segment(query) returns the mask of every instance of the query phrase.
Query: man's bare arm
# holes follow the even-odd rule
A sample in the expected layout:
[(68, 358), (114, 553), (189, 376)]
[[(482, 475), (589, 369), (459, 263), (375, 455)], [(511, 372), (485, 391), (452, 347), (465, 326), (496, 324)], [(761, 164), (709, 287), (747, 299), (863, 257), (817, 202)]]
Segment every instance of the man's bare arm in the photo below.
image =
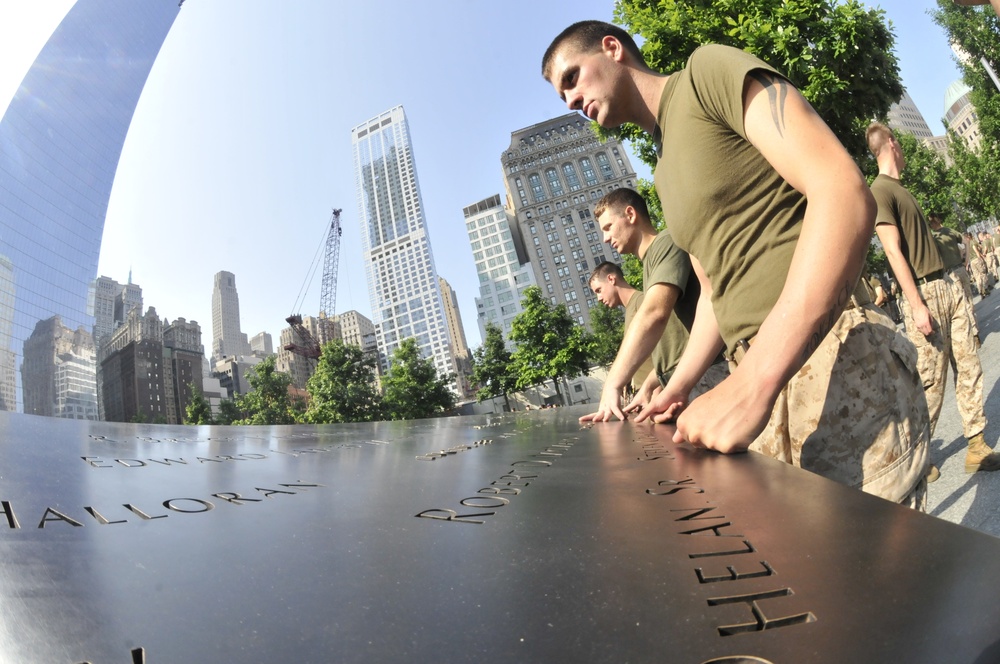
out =
[(581, 421), (608, 421), (615, 417), (627, 419), (621, 408), (621, 393), (623, 388), (650, 354), (660, 339), (666, 327), (667, 322), (681, 293), (680, 288), (671, 284), (657, 283), (647, 288), (641, 305), (626, 333), (604, 385), (598, 411), (581, 417)]
[(902, 250), (901, 237), (898, 229), (895, 225), (887, 223), (881, 223), (876, 226), (876, 232), (885, 251), (887, 259), (895, 276), (900, 289), (906, 298), (911, 310), (914, 322), (923, 335), (928, 336), (933, 332), (933, 320), (929, 310), (923, 300), (912, 274), (911, 268), (907, 259)]
[(725, 452), (744, 450), (765, 426), (779, 392), (826, 336), (847, 303), (857, 282), (874, 221), (875, 204), (867, 184), (846, 150), (797, 90), (782, 77), (767, 73), (756, 77), (747, 76), (744, 89), (744, 130), (748, 139), (787, 182), (806, 197), (807, 204), (800, 235), (782, 291), (755, 338), (753, 345), (730, 377), (713, 390), (691, 403), (678, 419), (676, 438)]

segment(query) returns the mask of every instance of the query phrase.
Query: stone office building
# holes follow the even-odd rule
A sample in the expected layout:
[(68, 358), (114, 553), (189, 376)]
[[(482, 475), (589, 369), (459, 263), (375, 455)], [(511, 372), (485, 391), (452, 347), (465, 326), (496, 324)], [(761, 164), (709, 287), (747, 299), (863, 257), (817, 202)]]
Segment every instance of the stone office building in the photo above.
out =
[(25, 413), (47, 416), (97, 421), (98, 415), (96, 381), (96, 351), (92, 335), (83, 327), (73, 330), (63, 324), (61, 317), (57, 315), (37, 322), (31, 335), (24, 343), (21, 370)]
[(98, 356), (102, 375), (101, 396), (105, 421), (130, 422), (134, 421), (167, 422), (167, 411), (163, 375), (163, 326), (154, 308), (150, 307), (144, 316), (137, 308), (130, 311), (123, 324), (113, 331), (109, 340), (101, 345)]
[(621, 264), (621, 257), (610, 246), (603, 244), (600, 230), (593, 215), (593, 206), (603, 195), (618, 187), (636, 187), (637, 178), (622, 144), (613, 138), (602, 143), (592, 130), (588, 121), (576, 113), (571, 113), (512, 132), (510, 146), (501, 156), (506, 182), (508, 208), (512, 209), (538, 284), (553, 304), (565, 304), (573, 318), (583, 325), (589, 324), (589, 310), (598, 303), (588, 285), (589, 275), (595, 266), (606, 259)]
[(200, 327), (195, 321), (187, 322), (183, 317), (165, 325), (158, 317), (154, 308), (150, 307), (144, 315), (137, 308), (129, 312), (125, 322), (114, 331), (109, 341), (99, 349), (99, 358), (103, 378), (101, 395), (106, 420), (122, 422), (138, 421), (174, 424), (182, 423), (186, 406), (191, 396), (191, 384), (202, 390), (202, 362), (203, 352)]

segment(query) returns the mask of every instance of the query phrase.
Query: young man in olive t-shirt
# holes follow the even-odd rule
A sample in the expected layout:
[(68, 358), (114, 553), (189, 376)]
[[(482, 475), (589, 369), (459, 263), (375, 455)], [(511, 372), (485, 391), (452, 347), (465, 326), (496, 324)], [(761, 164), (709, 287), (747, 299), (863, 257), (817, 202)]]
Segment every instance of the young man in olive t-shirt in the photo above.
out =
[[(607, 260), (598, 265), (591, 274), (588, 283), (600, 303), (610, 308), (624, 307), (623, 337), (626, 334), (644, 298), (643, 291), (635, 289), (626, 281), (620, 266)], [(653, 352), (642, 364), (630, 379), (633, 393), (638, 392), (651, 373), (656, 381), (656, 371), (654, 367), (654, 359), (657, 355), (657, 351), (654, 347)]]
[[(875, 206), (862, 175), (844, 148), (794, 87), (762, 61), (735, 49), (711, 45), (695, 50), (685, 68), (666, 76), (648, 68), (634, 40), (621, 28), (595, 20), (572, 25), (553, 40), (543, 59), (543, 75), (569, 107), (608, 128), (632, 121), (650, 134), (662, 155), (653, 176), (674, 241), (689, 253), (702, 289), (688, 346), (669, 384), (638, 419), (654, 414), (659, 422), (679, 413), (675, 438), (727, 453), (753, 449), (893, 501), (921, 508), (925, 505), (928, 432), (927, 414), (911, 344), (897, 334), (893, 324), (855, 292), (872, 227)], [(735, 369), (728, 380), (692, 401), (689, 390), (724, 345)]]
[[(626, 419), (620, 400), (622, 389), (644, 360), (657, 349), (657, 368), (662, 372), (672, 372), (688, 342), (688, 329), (693, 318), (693, 310), (683, 303), (697, 297), (698, 284), (692, 277), (689, 257), (674, 244), (668, 232), (657, 233), (650, 220), (645, 200), (633, 189), (619, 188), (604, 196), (595, 206), (594, 212), (605, 241), (620, 253), (636, 255), (643, 263), (644, 297), (640, 308), (624, 336), (618, 353), (605, 381), (598, 411), (581, 417), (581, 421), (608, 421), (615, 417)], [(646, 402), (659, 381), (651, 374), (630, 404), (631, 409)]]
[(906, 162), (901, 147), (891, 129), (878, 122), (871, 124), (866, 133), (869, 148), (878, 161), (879, 173), (870, 186), (877, 203), (876, 231), (904, 295), (903, 304), (906, 332), (918, 350), (918, 368), (925, 388), (932, 436), (942, 407), (949, 363), (954, 361), (956, 376), (956, 398), (968, 444), (965, 466), (966, 472), (1000, 470), (1000, 459), (985, 442), (983, 435), (986, 425), (983, 396), (983, 377), (972, 325), (958, 290), (953, 289), (945, 277), (945, 263), (917, 201), (898, 181)]

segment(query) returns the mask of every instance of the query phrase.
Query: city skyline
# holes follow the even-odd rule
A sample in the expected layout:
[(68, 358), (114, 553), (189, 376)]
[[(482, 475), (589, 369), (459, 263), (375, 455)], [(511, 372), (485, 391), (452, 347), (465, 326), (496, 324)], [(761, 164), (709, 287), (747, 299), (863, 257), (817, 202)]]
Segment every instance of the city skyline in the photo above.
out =
[[(370, 316), (353, 195), (349, 139), (344, 134), (359, 120), (401, 103), (406, 106), (413, 132), (414, 157), (419, 161), (428, 228), (436, 246), (438, 272), (454, 285), (471, 347), (480, 343), (474, 298), (478, 295), (475, 265), (462, 224), (464, 206), (503, 190), (500, 159), (512, 131), (556, 117), (566, 111), (537, 71), (540, 54), (552, 36), (572, 21), (588, 18), (612, 19), (612, 2), (581, 2), (565, 8), (515, 2), (499, 7), (457, 2), (443, 3), (435, 13), (398, 2), (389, 13), (378, 7), (292, 6), (276, 11), (266, 2), (186, 1), (152, 71), (127, 139), (113, 189), (98, 273), (123, 282), (131, 267), (150, 304), (171, 317), (183, 316), (207, 329), (211, 318), (212, 275), (223, 269), (236, 275), (242, 287), (242, 328), (251, 335), (265, 330), (277, 338), (307, 272), (309, 259), (325, 234), (330, 206), (346, 209), (337, 307)], [(934, 2), (896, 2), (881, 3), (895, 25), (903, 81), (933, 130), (939, 134), (945, 88), (959, 75), (943, 34), (923, 13)], [(0, 3), (0, 52), (6, 64), (0, 83), (0, 107), (4, 107), (40, 48), (72, 2), (53, 0), (45, 3)], [(456, 26), (441, 53), (414, 41), (444, 19)], [(341, 30), (332, 38), (330, 26), (380, 24), (381, 38), (372, 45), (354, 38), (355, 29)], [(318, 313), (319, 281), (314, 281), (302, 313)], [(632, 157), (638, 176), (648, 178), (648, 169)], [(176, 270), (175, 260), (183, 256), (184, 270)]]

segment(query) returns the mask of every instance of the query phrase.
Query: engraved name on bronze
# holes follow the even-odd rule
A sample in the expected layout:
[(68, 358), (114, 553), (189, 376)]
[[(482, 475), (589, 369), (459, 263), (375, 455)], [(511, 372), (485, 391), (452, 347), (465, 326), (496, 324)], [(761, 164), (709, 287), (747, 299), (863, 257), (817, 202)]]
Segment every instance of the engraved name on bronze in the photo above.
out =
[[(753, 579), (775, 576), (778, 572), (760, 554), (757, 549), (720, 510), (719, 506), (707, 500), (698, 506), (679, 506), (670, 510), (678, 527), (677, 535), (693, 538), (687, 554), (690, 560), (701, 560), (701, 566), (693, 568), (698, 584), (719, 584), (720, 592), (724, 587), (734, 592), (707, 598), (707, 604), (711, 607), (733, 604), (745, 604), (752, 618), (747, 622), (717, 626), (720, 636), (731, 636), (814, 622), (818, 619), (811, 611), (778, 617), (766, 615), (762, 603), (768, 600), (795, 595), (793, 589), (787, 586), (764, 591), (740, 592), (739, 587), (725, 585)], [(677, 500), (705, 494), (705, 490), (690, 476), (657, 481), (656, 487), (644, 490), (647, 495)], [(642, 443), (642, 448), (647, 451), (655, 450), (657, 443)], [(750, 559), (736, 557), (753, 555)], [(672, 458), (662, 454), (659, 458)], [(640, 460), (649, 460), (645, 455)]]
[(573, 438), (549, 445), (544, 449), (528, 455), (526, 459), (512, 462), (509, 470), (485, 487), (479, 489), (476, 496), (468, 497), (459, 501), (459, 505), (488, 511), (471, 512), (442, 508), (437, 508), (425, 510), (415, 515), (417, 517), (459, 523), (484, 524), (486, 518), (494, 516), (499, 508), (505, 507), (511, 503), (510, 498), (521, 494), (522, 490), (538, 479), (537, 471), (551, 467), (554, 461), (572, 447), (577, 439)]
[[(159, 513), (162, 508), (147, 509), (131, 503), (125, 503), (111, 511), (103, 507), (99, 510), (96, 506), (84, 506), (80, 509), (90, 517), (75, 518), (64, 511), (51, 506), (45, 508), (36, 528), (43, 529), (57, 523), (61, 523), (74, 527), (82, 527), (92, 519), (100, 525), (109, 525), (129, 523), (129, 518), (117, 518), (122, 516), (130, 516), (138, 517), (139, 522), (167, 518), (170, 512), (186, 514), (194, 514), (207, 512), (215, 509), (215, 503), (204, 498), (178, 497), (165, 500), (160, 504), (167, 513)], [(277, 495), (297, 495), (310, 489), (325, 486), (317, 483), (306, 483), (298, 480), (291, 483), (277, 483), (281, 489), (268, 487), (254, 487), (251, 492), (232, 492), (228, 491), (213, 493), (210, 497), (231, 505), (240, 506), (250, 503), (257, 503)], [(9, 529), (21, 529), (21, 524), (11, 500), (0, 500), (0, 516), (5, 517)], [(121, 507), (129, 514), (123, 515)]]

